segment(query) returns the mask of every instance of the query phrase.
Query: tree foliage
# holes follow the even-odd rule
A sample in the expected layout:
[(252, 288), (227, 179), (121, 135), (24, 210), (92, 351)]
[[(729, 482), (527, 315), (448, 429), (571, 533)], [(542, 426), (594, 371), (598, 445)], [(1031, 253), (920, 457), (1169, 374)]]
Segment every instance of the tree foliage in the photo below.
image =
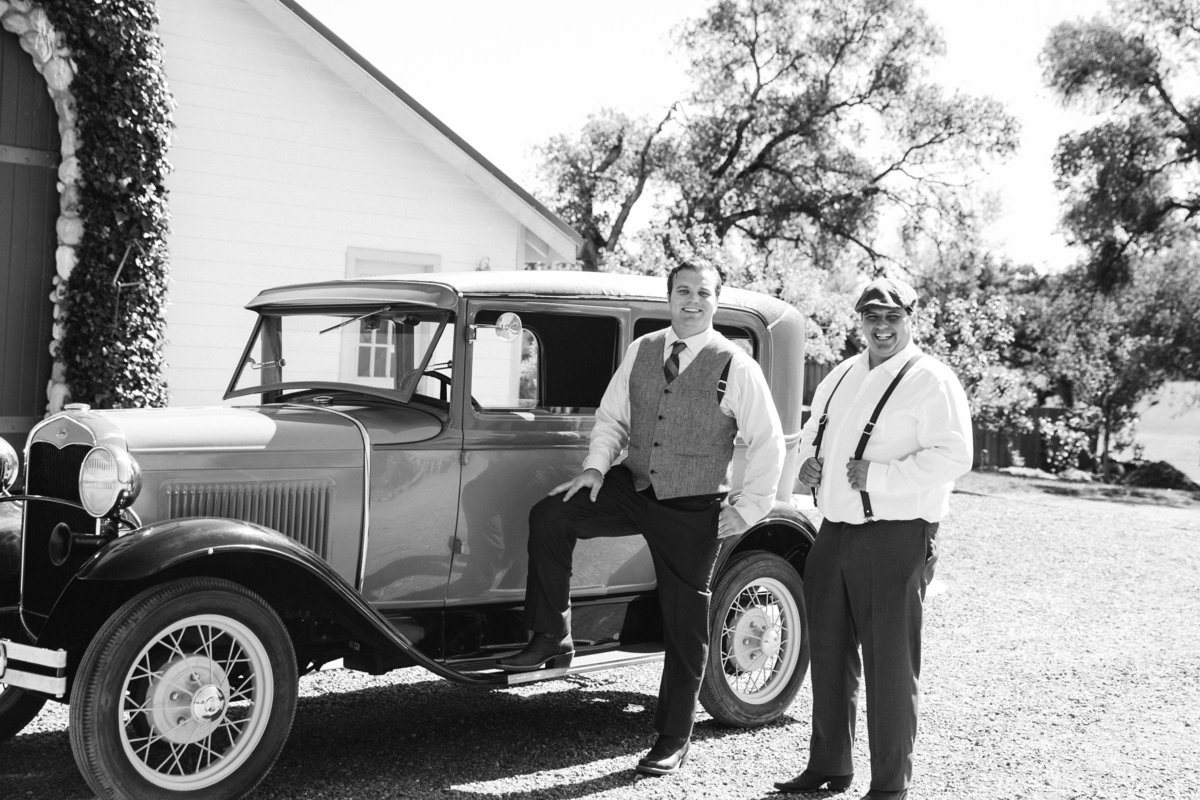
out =
[(1094, 408), (1099, 432), (1099, 455), (1106, 460), (1114, 442), (1136, 420), (1138, 403), (1170, 379), (1200, 375), (1200, 287), (1193, 274), (1200, 247), (1184, 244), (1155, 258), (1145, 259), (1125, 284), (1102, 294), (1069, 273), (1059, 277), (1040, 332), (1043, 348), (1039, 365), (1056, 384), (1064, 405), (1077, 409)]
[(643, 198), (648, 186), (662, 170), (669, 151), (662, 131), (672, 116), (671, 110), (655, 125), (611, 109), (604, 109), (590, 116), (578, 137), (556, 136), (539, 149), (540, 159), (539, 177), (551, 196), (551, 208), (578, 231), (585, 240), (581, 259), (587, 268), (596, 269), (603, 254), (615, 252), (635, 205)]
[(658, 121), (632, 121), (611, 113), (596, 115), (577, 137), (558, 137), (541, 151), (552, 206), (580, 229), (592, 245), (611, 254), (621, 246), (629, 209), (646, 199), (646, 186), (658, 186), (660, 229), (725, 242), (738, 239), (761, 254), (782, 245), (808, 254), (824, 267), (849, 254), (875, 272), (888, 255), (879, 243), (881, 219), (907, 231), (957, 229), (973, 220), (971, 174), (983, 158), (1007, 156), (1015, 146), (1017, 125), (993, 100), (945, 92), (925, 78), (926, 63), (943, 53), (941, 37), (911, 0), (717, 0), (703, 16), (680, 26), (677, 43), (690, 65), (692, 88)]
[(1020, 312), (1003, 293), (987, 295), (978, 292), (944, 299), (923, 288), (922, 293), (928, 297), (921, 305), (914, 334), (923, 349), (941, 359), (952, 368), (962, 383), (970, 404), (972, 419), (984, 430), (1015, 433), (1029, 430), (1032, 426), (1028, 414), (1036, 401), (1035, 393), (1024, 373), (1010, 365), (1010, 351), (1015, 341)]
[(1057, 188), (1067, 196), (1064, 225), (1073, 242), (1084, 245), (1090, 254), (1085, 278), (1104, 292), (1128, 282), (1139, 257), (1196, 234), (1196, 215), (1200, 208), (1200, 101), (1194, 93), (1196, 75), (1200, 72), (1200, 2), (1196, 0), (1124, 0), (1112, 4), (1110, 15), (1060, 24), (1053, 29), (1040, 56), (1046, 82), (1065, 102), (1091, 110), (1099, 116), (1095, 127), (1060, 138), (1054, 161)]
[(679, 40), (689, 59), (695, 90), (683, 105), (684, 125), (669, 177), (682, 196), (670, 213), (680, 227), (710, 226), (721, 240), (735, 231), (760, 248), (781, 240), (797, 244), (829, 240), (839, 246), (848, 245), (876, 263), (883, 255), (876, 241), (876, 223), (888, 210), (912, 225), (929, 216), (960, 217), (968, 212), (961, 201), (965, 178), (982, 155), (1005, 155), (1013, 148), (1015, 124), (993, 100), (946, 93), (923, 77), (928, 61), (942, 54), (945, 45), (922, 11), (908, 0), (721, 0), (704, 17), (685, 26)]
[(76, 103), (79, 144), (77, 150), (81, 176), (80, 209), (84, 232), (77, 250), (77, 263), (68, 280), (63, 304), (66, 312), (61, 354), (72, 399), (101, 407), (165, 405), (167, 399), (164, 371), (165, 322), (163, 313), (167, 290), (167, 222), (165, 177), (170, 168), (166, 156), (170, 140), (172, 102), (166, 87), (154, 0), (107, 0), (103, 3), (55, 0), (42, 4), (54, 27), (63, 34), (77, 69), (71, 88)]

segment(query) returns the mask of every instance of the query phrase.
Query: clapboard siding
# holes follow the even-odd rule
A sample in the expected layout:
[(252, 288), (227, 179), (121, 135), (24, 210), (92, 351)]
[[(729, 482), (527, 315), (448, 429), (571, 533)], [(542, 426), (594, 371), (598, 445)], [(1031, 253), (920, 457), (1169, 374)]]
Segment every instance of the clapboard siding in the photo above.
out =
[(220, 395), (249, 332), (252, 316), (241, 307), (266, 285), (344, 278), (349, 248), (433, 254), (444, 270), (474, 269), (486, 257), (493, 269), (517, 268), (523, 253), (523, 230), (517, 218), (494, 199), (494, 190), (465, 172), (464, 162), (430, 150), (427, 129), (406, 128), (404, 111), (386, 112), (245, 0), (159, 0), (167, 80), (177, 103), (169, 178), (171, 289), (168, 311), (168, 380), (173, 406), (207, 403)]

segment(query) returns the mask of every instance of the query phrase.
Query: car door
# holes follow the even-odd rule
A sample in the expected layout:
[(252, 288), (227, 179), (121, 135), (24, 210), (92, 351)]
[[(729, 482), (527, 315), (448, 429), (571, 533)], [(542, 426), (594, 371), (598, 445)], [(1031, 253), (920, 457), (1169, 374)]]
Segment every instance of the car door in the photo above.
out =
[[(554, 487), (573, 478), (581, 469), (596, 408), (628, 342), (630, 310), (602, 304), (495, 300), (475, 303), (469, 312), (475, 328), (468, 350), (471, 401), (465, 410), (461, 502), (447, 602), (449, 607), (523, 601), (526, 582), (528, 510)], [(641, 536), (585, 540), (576, 547), (571, 594), (578, 598), (654, 588), (653, 567)], [(510, 343), (497, 336), (494, 326), (503, 312), (515, 312), (522, 320), (522, 334)]]

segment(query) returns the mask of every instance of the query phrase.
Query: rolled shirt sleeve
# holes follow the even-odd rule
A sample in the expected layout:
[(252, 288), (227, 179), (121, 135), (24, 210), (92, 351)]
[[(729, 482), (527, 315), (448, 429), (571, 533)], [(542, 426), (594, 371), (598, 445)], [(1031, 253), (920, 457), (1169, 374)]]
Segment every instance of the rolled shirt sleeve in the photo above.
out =
[(937, 374), (943, 370), (934, 370), (920, 375), (921, 390), (916, 403), (921, 412), (915, 415), (915, 452), (886, 462), (872, 461), (868, 469), (867, 491), (885, 494), (895, 494), (909, 491), (926, 492), (952, 482), (971, 470), (973, 456), (973, 438), (968, 401), (959, 381), (954, 375)]

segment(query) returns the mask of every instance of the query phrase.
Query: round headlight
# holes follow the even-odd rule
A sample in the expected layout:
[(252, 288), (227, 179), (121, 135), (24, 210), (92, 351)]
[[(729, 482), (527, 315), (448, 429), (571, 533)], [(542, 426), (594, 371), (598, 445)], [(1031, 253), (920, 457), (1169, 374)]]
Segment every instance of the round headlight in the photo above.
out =
[(87, 512), (95, 517), (105, 517), (132, 504), (141, 488), (140, 469), (136, 462), (127, 452), (101, 445), (93, 448), (84, 458), (79, 475), (79, 491), (81, 502)]
[(13, 447), (5, 439), (0, 439), (0, 493), (7, 493), (16, 481), (19, 469), (19, 460)]

